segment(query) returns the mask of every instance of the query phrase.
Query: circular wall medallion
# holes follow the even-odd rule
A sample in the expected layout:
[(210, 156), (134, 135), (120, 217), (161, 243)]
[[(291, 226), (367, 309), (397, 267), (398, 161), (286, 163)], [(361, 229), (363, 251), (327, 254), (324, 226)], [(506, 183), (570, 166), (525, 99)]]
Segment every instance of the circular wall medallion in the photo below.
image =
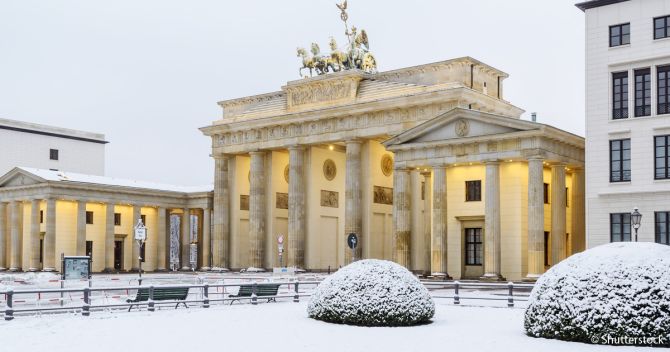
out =
[(381, 159), (381, 169), (383, 174), (388, 177), (392, 174), (393, 168), (393, 161), (392, 157), (388, 154), (384, 154)]
[(329, 159), (328, 159), (324, 161), (323, 168), (324, 177), (328, 180), (330, 181), (334, 179), (336, 175), (337, 171), (336, 166), (333, 160)]
[(289, 165), (287, 164), (284, 169), (284, 178), (287, 183), (289, 183)]
[(464, 119), (459, 119), (455, 124), (455, 132), (457, 136), (462, 137), (467, 136), (469, 133), (469, 125), (468, 121)]

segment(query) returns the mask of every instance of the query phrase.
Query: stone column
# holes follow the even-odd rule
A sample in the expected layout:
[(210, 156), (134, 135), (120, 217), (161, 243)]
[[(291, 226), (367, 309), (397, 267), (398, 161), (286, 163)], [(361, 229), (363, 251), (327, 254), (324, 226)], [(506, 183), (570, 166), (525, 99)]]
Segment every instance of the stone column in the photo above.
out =
[(138, 243), (134, 238), (134, 228), (138, 221), (141, 217), (141, 207), (137, 205), (133, 205), (131, 224), (131, 232), (128, 239), (132, 241), (132, 262), (131, 271), (138, 272), (139, 270), (139, 265), (140, 247)]
[(394, 256), (394, 260), (399, 264), (409, 269), (411, 268), (411, 209), (410, 170), (398, 168), (394, 170), (393, 194)]
[(190, 261), (190, 246), (191, 242), (190, 233), (191, 225), (190, 212), (190, 208), (184, 208), (182, 217), (181, 222), (181, 264), (181, 270), (186, 271), (191, 270)]
[(441, 165), (433, 168), (433, 176), (432, 199), (433, 203), (432, 210), (432, 228), (431, 251), (431, 271), (433, 276), (439, 276), (448, 277), (447, 262), (447, 236), (448, 224), (447, 209), (446, 166)]
[[(345, 230), (344, 239), (351, 233), (355, 233), (358, 237), (358, 244), (355, 250), (355, 259), (362, 259), (362, 255), (363, 251), (362, 247), (364, 242), (362, 231), (362, 215), (361, 166), (361, 149), (362, 141), (358, 140), (350, 140), (346, 142), (346, 158), (345, 191)], [(345, 253), (345, 263), (352, 263), (352, 251), (346, 248)]]
[(424, 200), (423, 226), (424, 246), (422, 252), (424, 272), (426, 274), (431, 274), (431, 232), (432, 228), (431, 221), (431, 210), (432, 188), (431, 172), (425, 172), (421, 174), (424, 176), (423, 202)]
[(29, 271), (34, 272), (40, 270), (40, 208), (41, 200), (37, 199), (33, 199), (31, 202), (30, 231), (30, 254)]
[(565, 164), (555, 164), (551, 166), (552, 175), (551, 190), (551, 226), (552, 260), (551, 265), (558, 264), (561, 260), (565, 259), (566, 229), (566, 199)]
[(44, 263), (43, 268), (44, 271), (56, 271), (56, 266), (59, 260), (56, 250), (56, 223), (57, 219), (56, 216), (57, 212), (56, 205), (56, 199), (52, 198), (48, 198), (46, 202), (47, 209), (46, 210), (46, 221), (43, 256)]
[(21, 201), (13, 201), (10, 205), (10, 231), (11, 235), (10, 254), (11, 262), (9, 271), (21, 271), (22, 269), (21, 265), (22, 261), (21, 255), (22, 251), (21, 245), (22, 229), (22, 217), (23, 205)]
[(305, 232), (306, 228), (305, 219), (305, 190), (306, 184), (304, 178), (304, 156), (305, 148), (302, 146), (291, 146), (289, 149), (289, 206), (288, 213), (289, 218), (288, 223), (288, 241), (287, 266), (304, 269), (305, 247)]
[(76, 246), (76, 254), (79, 256), (83, 256), (87, 254), (86, 251), (86, 201), (80, 199), (77, 203), (77, 223)]
[(262, 151), (255, 151), (250, 153), (251, 157), (250, 174), (250, 184), (249, 237), (250, 241), (249, 254), (249, 265), (254, 268), (263, 269), (264, 249), (264, 241), (266, 233), (266, 205), (265, 182), (265, 158), (266, 152)]
[(485, 226), (484, 269), (485, 273), (482, 279), (493, 280), (504, 280), (501, 274), (501, 236), (500, 213), (500, 174), (498, 161), (489, 161), (485, 163), (486, 167), (485, 194)]
[(214, 193), (213, 216), (212, 220), (213, 224), (212, 244), (213, 266), (220, 269), (229, 267), (229, 248), (230, 226), (230, 202), (228, 178), (229, 180), (228, 167), (230, 156), (226, 155), (216, 155), (215, 160)]
[(204, 208), (202, 212), (202, 230), (203, 232), (201, 250), (202, 248), (202, 266), (201, 270), (205, 271), (210, 270), (211, 266), (211, 228), (211, 212), (209, 208)]
[(528, 272), (525, 280), (530, 281), (534, 281), (541, 276), (544, 271), (544, 199), (543, 186), (544, 182), (543, 177), (543, 159), (539, 157), (532, 157), (528, 159), (528, 237), (527, 241), (528, 255)]
[(113, 272), (115, 268), (114, 267), (114, 243), (115, 239), (114, 222), (114, 204), (107, 203), (105, 213), (105, 245), (104, 249), (105, 257), (105, 267), (104, 272)]
[(7, 265), (8, 265), (6, 256), (7, 246), (8, 231), (7, 216), (7, 203), (3, 202), (0, 202), (0, 271), (4, 271), (7, 270)]
[(167, 209), (164, 207), (158, 207), (157, 212), (158, 217), (157, 224), (158, 222), (156, 237), (157, 235), (157, 251), (155, 259), (155, 265), (156, 271), (167, 271), (167, 261), (168, 253), (166, 244), (168, 235), (167, 230)]
[(585, 231), (586, 233), (585, 224), (585, 176), (583, 168), (575, 168), (572, 175), (572, 190), (571, 199), (572, 225), (573, 253), (576, 253), (585, 250)]

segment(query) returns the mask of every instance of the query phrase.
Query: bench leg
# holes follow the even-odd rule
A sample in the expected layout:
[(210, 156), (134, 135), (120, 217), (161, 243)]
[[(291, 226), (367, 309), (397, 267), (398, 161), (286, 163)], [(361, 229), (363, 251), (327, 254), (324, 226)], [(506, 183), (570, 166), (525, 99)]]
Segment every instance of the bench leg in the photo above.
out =
[(134, 305), (130, 305), (128, 311), (129, 312), (130, 312), (133, 306)]

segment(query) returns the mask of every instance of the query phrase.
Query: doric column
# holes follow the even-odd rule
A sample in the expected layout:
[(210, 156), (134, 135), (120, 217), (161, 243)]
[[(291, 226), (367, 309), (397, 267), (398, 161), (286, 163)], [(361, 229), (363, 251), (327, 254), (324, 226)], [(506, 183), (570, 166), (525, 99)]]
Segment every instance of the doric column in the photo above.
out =
[(525, 279), (529, 281), (533, 281), (540, 277), (544, 271), (544, 225), (543, 166), (543, 161), (540, 157), (528, 158), (528, 237), (527, 241), (528, 255), (528, 273)]
[(86, 251), (86, 201), (80, 199), (77, 203), (77, 222), (76, 245), (76, 254), (79, 256), (83, 256), (87, 254)]
[(21, 255), (22, 251), (21, 245), (22, 225), (22, 216), (23, 206), (21, 201), (13, 201), (10, 205), (10, 229), (11, 235), (10, 254), (11, 262), (9, 271), (22, 271), (21, 263), (22, 261)]
[(447, 231), (448, 227), (447, 208), (446, 168), (446, 166), (441, 165), (433, 167), (433, 176), (432, 199), (433, 203), (432, 210), (432, 214), (431, 267), (431, 271), (434, 276), (441, 276), (448, 277), (447, 264)]
[(141, 207), (137, 205), (133, 205), (131, 223), (131, 233), (129, 238), (132, 242), (132, 264), (131, 271), (139, 271), (139, 265), (140, 247), (138, 243), (134, 238), (134, 228), (138, 221), (141, 217)]
[(107, 203), (105, 208), (105, 245), (104, 249), (105, 257), (105, 272), (113, 272), (115, 268), (114, 267), (114, 242), (115, 238), (114, 223), (114, 204)]
[(288, 211), (288, 244), (287, 263), (289, 267), (304, 268), (305, 248), (305, 191), (304, 168), (304, 156), (305, 148), (302, 146), (291, 146), (289, 149), (289, 189), (288, 194), (289, 198)]
[(501, 242), (500, 207), (500, 174), (498, 161), (489, 161), (485, 163), (486, 170), (485, 191), (485, 238), (484, 269), (485, 273), (482, 279), (495, 280), (503, 280), (501, 273)]
[(7, 247), (6, 247), (8, 235), (7, 203), (3, 202), (0, 202), (0, 271), (4, 271), (7, 270), (7, 260), (6, 253)]
[(551, 166), (552, 175), (551, 192), (551, 224), (552, 260), (551, 265), (558, 264), (561, 260), (565, 259), (566, 229), (566, 193), (565, 170), (565, 164), (555, 164)]
[(156, 271), (167, 271), (167, 261), (168, 253), (166, 245), (168, 236), (167, 229), (167, 214), (166, 216), (167, 209), (164, 207), (158, 207), (157, 211), (158, 215), (157, 226), (157, 252), (155, 258), (155, 265)]
[[(345, 186), (345, 231), (344, 238), (346, 239), (349, 233), (355, 233), (358, 237), (358, 244), (355, 251), (355, 259), (362, 259), (362, 248), (364, 241), (362, 231), (362, 201), (361, 180), (362, 176), (361, 171), (361, 149), (362, 141), (358, 140), (351, 140), (346, 142), (346, 163)], [(345, 263), (350, 263), (352, 260), (352, 251), (347, 248), (345, 251)]]
[(191, 224), (190, 213), (190, 208), (184, 208), (181, 223), (181, 270), (191, 270), (190, 261), (190, 246), (191, 242), (190, 233)]
[(56, 222), (57, 220), (56, 198), (48, 198), (46, 202), (47, 209), (46, 210), (46, 222), (44, 242), (44, 250), (43, 254), (44, 266), (43, 271), (56, 271), (56, 264), (58, 261), (56, 251)]
[(251, 158), (250, 171), (250, 179), (249, 232), (250, 245), (249, 250), (249, 265), (254, 268), (263, 269), (264, 249), (264, 243), (266, 228), (265, 224), (266, 214), (265, 174), (265, 158), (266, 152), (262, 151), (255, 151), (250, 153)]
[(30, 231), (30, 238), (29, 242), (30, 250), (30, 254), (29, 271), (33, 271), (32, 272), (40, 270), (40, 208), (41, 200), (37, 199), (33, 199), (31, 202)]
[(423, 224), (424, 247), (421, 253), (422, 253), (420, 257), (423, 258), (423, 266), (427, 274), (431, 274), (431, 232), (432, 228), (431, 221), (431, 210), (432, 188), (432, 183), (431, 172), (423, 172), (424, 180), (423, 198), (424, 203)]
[(402, 265), (410, 270), (411, 258), (411, 203), (410, 180), (410, 173), (408, 169), (396, 168), (394, 171), (393, 194), (394, 255), (394, 259), (398, 264)]
[(572, 192), (571, 197), (572, 225), (573, 253), (579, 252), (585, 250), (585, 176), (583, 168), (574, 168), (572, 176)]
[(209, 208), (204, 208), (202, 213), (202, 230), (203, 232), (201, 250), (202, 248), (202, 270), (206, 271), (211, 268), (211, 230), (211, 212)]
[(215, 155), (214, 195), (213, 214), (212, 220), (213, 224), (212, 243), (213, 266), (220, 269), (229, 267), (229, 248), (230, 226), (230, 203), (228, 178), (229, 180), (228, 167), (230, 156), (226, 155)]

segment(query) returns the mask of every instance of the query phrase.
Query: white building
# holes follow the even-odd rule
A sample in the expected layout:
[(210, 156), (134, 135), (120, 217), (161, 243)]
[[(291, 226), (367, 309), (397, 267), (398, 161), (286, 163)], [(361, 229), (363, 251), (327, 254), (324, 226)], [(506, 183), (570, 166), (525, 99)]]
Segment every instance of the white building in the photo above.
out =
[(105, 161), (105, 138), (103, 134), (93, 133), (18, 121), (4, 119), (0, 119), (0, 176), (15, 167), (21, 166), (72, 172), (94, 175), (104, 175)]
[(634, 241), (635, 235), (630, 225), (630, 211), (637, 206), (643, 215), (639, 236), (639, 241), (653, 241), (668, 244), (670, 240), (668, 233), (670, 217), (670, 0), (595, 0), (576, 4), (586, 15), (586, 145), (587, 248), (614, 241)]

